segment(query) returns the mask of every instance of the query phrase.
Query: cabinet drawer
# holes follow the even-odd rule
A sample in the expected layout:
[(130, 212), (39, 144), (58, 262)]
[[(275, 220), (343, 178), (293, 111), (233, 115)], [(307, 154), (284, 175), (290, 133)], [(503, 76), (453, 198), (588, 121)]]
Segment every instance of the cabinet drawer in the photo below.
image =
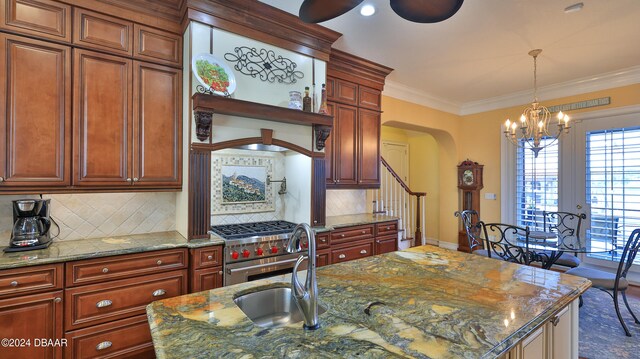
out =
[(360, 85), (359, 88), (359, 103), (358, 101), (359, 106), (371, 109), (377, 110), (381, 110), (381, 91)]
[(161, 63), (169, 65), (180, 65), (182, 52), (182, 37), (178, 35), (149, 27), (136, 24), (134, 26), (134, 57), (144, 60)]
[(148, 321), (146, 315), (142, 315), (121, 320), (110, 323), (70, 332), (65, 335), (68, 345), (65, 349), (65, 357), (70, 358), (102, 358), (107, 357), (130, 358), (154, 358), (155, 356)]
[(74, 16), (73, 39), (74, 44), (121, 54), (132, 55), (133, 23), (101, 14), (78, 8), (75, 8)]
[(331, 244), (334, 245), (342, 243), (353, 242), (357, 240), (360, 240), (372, 238), (374, 234), (374, 228), (373, 224), (369, 225), (366, 225), (354, 227), (349, 227), (337, 230), (331, 232)]
[(375, 242), (375, 255), (391, 252), (397, 251), (397, 243), (398, 239), (397, 237), (397, 233), (381, 237), (376, 237)]
[(222, 265), (222, 258), (223, 246), (213, 246), (209, 247), (194, 249), (191, 250), (191, 254), (192, 268), (197, 269), (220, 266)]
[(0, 298), (39, 292), (47, 290), (62, 289), (63, 283), (63, 272), (61, 263), (60, 264), (44, 265), (4, 270), (0, 271)]
[(145, 306), (154, 301), (185, 294), (187, 290), (187, 271), (183, 270), (144, 276), (101, 284), (96, 284), (68, 289), (65, 293), (65, 329), (71, 330), (145, 313)]
[(115, 279), (127, 278), (138, 275), (151, 274), (163, 271), (182, 269), (187, 268), (187, 258), (186, 249), (169, 250), (150, 252), (78, 261), (66, 263), (66, 286), (71, 287), (83, 284), (97, 283)]
[(334, 264), (342, 262), (354, 260), (366, 257), (373, 255), (373, 241), (372, 240), (361, 242), (352, 246), (346, 247), (339, 249), (335, 249), (331, 251), (331, 263)]
[(49, 39), (67, 42), (71, 42), (71, 6), (48, 0), (0, 0), (0, 18), (1, 16), (0, 28), (12, 31)]
[(385, 222), (376, 224), (376, 235), (379, 236), (388, 235), (393, 233), (397, 233), (398, 229), (398, 221), (393, 221), (389, 222)]
[(219, 288), (223, 286), (223, 274), (222, 267), (214, 267), (216, 268), (211, 268), (195, 270), (191, 271), (190, 286), (190, 291), (191, 293)]
[(330, 248), (330, 232), (323, 232), (315, 235), (317, 248), (318, 249)]

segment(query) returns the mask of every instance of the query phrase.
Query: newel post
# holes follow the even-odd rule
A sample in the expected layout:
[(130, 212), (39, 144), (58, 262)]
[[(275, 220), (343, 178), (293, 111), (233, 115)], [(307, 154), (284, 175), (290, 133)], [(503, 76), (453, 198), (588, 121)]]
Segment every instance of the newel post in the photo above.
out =
[(421, 220), (420, 222), (421, 217), (420, 206), (420, 201), (422, 194), (418, 193), (416, 193), (416, 228), (414, 238), (414, 247), (417, 246), (422, 245)]

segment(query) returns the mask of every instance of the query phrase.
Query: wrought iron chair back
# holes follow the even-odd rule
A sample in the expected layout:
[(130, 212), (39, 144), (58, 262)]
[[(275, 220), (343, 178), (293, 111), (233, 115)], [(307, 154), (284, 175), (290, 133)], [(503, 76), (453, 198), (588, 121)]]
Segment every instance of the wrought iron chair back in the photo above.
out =
[(633, 263), (637, 254), (640, 249), (640, 228), (634, 230), (627, 241), (623, 250), (617, 271), (615, 284), (614, 291), (618, 291), (618, 286), (621, 278), (626, 278), (627, 274)]
[(580, 238), (580, 231), (582, 220), (586, 219), (586, 213), (576, 213), (557, 211), (553, 212), (549, 211), (543, 211), (543, 226), (545, 231), (556, 233), (561, 237), (566, 238), (573, 237), (579, 240)]
[[(486, 242), (486, 247), (489, 253), (489, 258), (497, 257), (506, 261), (529, 265), (531, 261), (529, 257), (528, 244), (530, 231), (528, 227), (520, 227), (515, 225), (499, 223), (485, 223), (481, 221), (478, 223), (481, 225), (484, 239)], [(516, 243), (519, 241), (527, 244), (524, 249)]]
[(479, 215), (476, 210), (464, 210), (462, 211), (456, 211), (454, 215), (461, 218), (463, 226), (465, 230), (469, 244), (469, 247), (472, 253), (475, 250), (482, 249), (484, 246), (483, 240), (481, 237), (481, 227), (477, 225), (480, 222)]

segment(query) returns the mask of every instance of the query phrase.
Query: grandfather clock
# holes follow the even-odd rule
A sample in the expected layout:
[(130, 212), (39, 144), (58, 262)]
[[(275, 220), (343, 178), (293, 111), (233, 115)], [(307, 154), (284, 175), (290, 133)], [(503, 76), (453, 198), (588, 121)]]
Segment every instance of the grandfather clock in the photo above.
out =
[[(483, 170), (483, 166), (468, 159), (458, 165), (458, 187), (461, 191), (461, 201), (460, 210), (476, 210), (480, 219), (480, 192), (483, 187), (483, 181), (482, 176)], [(470, 252), (469, 244), (466, 232), (464, 228), (459, 232), (458, 245), (458, 251)]]

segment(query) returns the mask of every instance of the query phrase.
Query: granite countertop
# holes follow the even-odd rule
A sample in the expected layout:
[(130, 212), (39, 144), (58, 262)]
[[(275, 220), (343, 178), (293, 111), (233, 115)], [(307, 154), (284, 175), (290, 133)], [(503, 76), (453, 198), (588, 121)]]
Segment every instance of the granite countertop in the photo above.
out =
[[(275, 357), (282, 358), (350, 358), (359, 357), (374, 358), (405, 357), (428, 358), (474, 358), (499, 356), (575, 299), (590, 286), (589, 280), (529, 266), (525, 266), (430, 246), (422, 246), (411, 249), (318, 268), (319, 303), (328, 310), (319, 316), (321, 328), (314, 331), (304, 331), (300, 322), (271, 330), (255, 326), (233, 302), (234, 295), (247, 293), (271, 286), (290, 286), (287, 275), (176, 297), (152, 303), (146, 307), (156, 353), (159, 359), (180, 358), (240, 357), (247, 358)], [(370, 305), (369, 314), (364, 311)]]
[(8, 253), (0, 252), (0, 269), (12, 268), (93, 258), (124, 254), (183, 247), (190, 248), (224, 244), (224, 240), (214, 235), (209, 239), (188, 241), (176, 231), (109, 237), (68, 241), (62, 241), (54, 240), (50, 247), (46, 249)]
[(326, 217), (326, 223), (324, 227), (313, 227), (316, 232), (328, 231), (344, 227), (359, 225), (373, 224), (383, 222), (398, 220), (400, 218), (381, 214), (363, 213), (361, 214), (353, 214), (337, 216), (330, 216)]

